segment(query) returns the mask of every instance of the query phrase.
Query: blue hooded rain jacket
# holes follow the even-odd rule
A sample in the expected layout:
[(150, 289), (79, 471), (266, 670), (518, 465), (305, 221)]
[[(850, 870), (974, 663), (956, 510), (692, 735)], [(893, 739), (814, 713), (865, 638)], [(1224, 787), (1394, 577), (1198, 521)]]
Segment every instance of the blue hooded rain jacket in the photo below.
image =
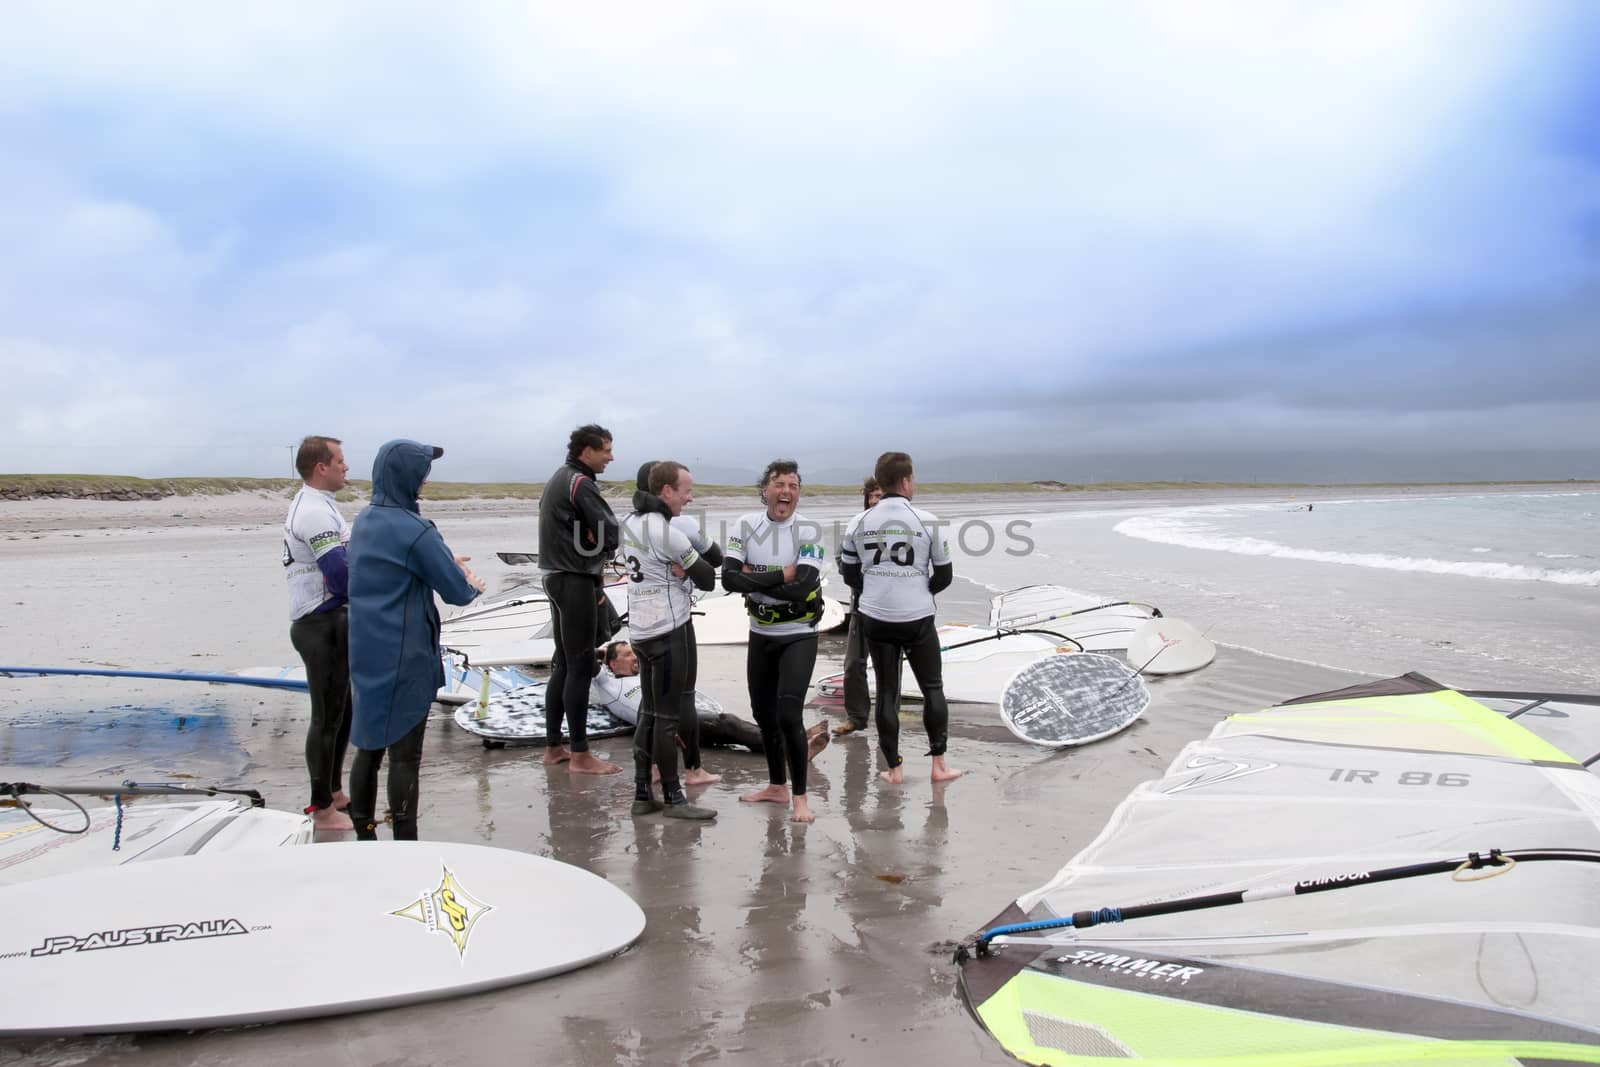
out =
[(420, 517), (417, 494), (442, 449), (407, 440), (393, 440), (380, 447), (372, 471), (372, 503), (355, 519), (348, 547), (349, 587), (349, 655), (353, 705), (351, 740), (359, 749), (381, 750), (398, 741), (425, 719), (444, 678), (439, 645), (440, 619), (434, 598), (435, 591), (451, 605), (466, 605), (477, 596), (433, 522)]

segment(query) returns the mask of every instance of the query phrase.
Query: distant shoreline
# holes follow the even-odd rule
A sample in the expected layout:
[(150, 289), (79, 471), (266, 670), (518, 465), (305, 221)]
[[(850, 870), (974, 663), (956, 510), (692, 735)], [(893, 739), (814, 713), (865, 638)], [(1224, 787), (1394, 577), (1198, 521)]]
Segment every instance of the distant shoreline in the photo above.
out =
[[(147, 479), (130, 476), (0, 474), (0, 501), (60, 500), (139, 501), (252, 494), (287, 501), (301, 485), (296, 479), (190, 477)], [(1073, 483), (1051, 480), (1012, 482), (929, 482), (918, 484), (923, 494), (1028, 493), (1052, 494), (1196, 491), (1330, 491), (1443, 489), (1502, 489), (1513, 486), (1586, 488), (1600, 486), (1600, 481), (1568, 479), (1545, 481), (1394, 482), (1315, 483), (1269, 482), (1198, 482), (1194, 481)], [(434, 501), (538, 500), (543, 483), (488, 482), (429, 482), (426, 496)], [(701, 495), (738, 496), (750, 493), (750, 485), (696, 485)], [(339, 499), (362, 502), (370, 497), (370, 481), (352, 479)], [(808, 494), (849, 496), (859, 492), (858, 485), (806, 485)], [(601, 480), (607, 496), (625, 496), (632, 492), (632, 481)]]
[[(296, 481), (255, 479), (193, 479), (211, 487), (185, 494), (96, 496), (91, 483), (80, 496), (38, 495), (22, 499), (0, 496), (0, 546), (47, 536), (80, 536), (163, 529), (279, 529)], [(938, 512), (947, 507), (990, 509), (998, 513), (1047, 512), (1077, 508), (1176, 507), (1271, 501), (1298, 505), (1354, 497), (1404, 497), (1464, 493), (1484, 494), (1575, 491), (1600, 492), (1600, 482), (1456, 483), (1408, 485), (1297, 485), (1166, 483), (1147, 485), (1089, 486), (1055, 489), (1040, 485), (966, 484), (954, 487), (934, 484), (919, 485), (918, 500)], [(518, 486), (527, 496), (475, 493), (480, 485), (430, 482), (423, 492), (423, 515), (447, 525), (458, 517), (536, 520), (538, 486)], [(696, 486), (696, 509), (728, 512), (759, 506), (752, 486)], [(847, 512), (860, 507), (859, 486), (805, 486), (805, 507)], [(352, 519), (368, 502), (367, 494), (348, 491), (339, 493), (340, 510)], [(616, 511), (630, 508), (631, 483), (611, 482), (606, 490)]]

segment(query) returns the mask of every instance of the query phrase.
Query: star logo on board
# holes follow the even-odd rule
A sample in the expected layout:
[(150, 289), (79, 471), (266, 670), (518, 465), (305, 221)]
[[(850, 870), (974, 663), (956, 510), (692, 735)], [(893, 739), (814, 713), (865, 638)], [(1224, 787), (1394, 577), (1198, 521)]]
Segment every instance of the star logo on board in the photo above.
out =
[(442, 879), (437, 888), (424, 891), (418, 899), (389, 914), (415, 921), (423, 925), (428, 931), (441, 933), (450, 938), (457, 948), (459, 957), (464, 959), (469, 936), (476, 922), (494, 907), (470, 895), (448, 868), (441, 864)]

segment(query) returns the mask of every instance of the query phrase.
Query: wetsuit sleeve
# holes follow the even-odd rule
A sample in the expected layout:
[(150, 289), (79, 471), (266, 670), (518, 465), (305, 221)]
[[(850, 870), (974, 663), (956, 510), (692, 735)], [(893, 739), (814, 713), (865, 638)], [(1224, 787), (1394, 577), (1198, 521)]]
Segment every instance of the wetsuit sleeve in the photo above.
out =
[(714, 542), (709, 542), (701, 552), (702, 557), (714, 568), (721, 566), (724, 558), (721, 548)]
[(596, 554), (608, 559), (614, 555), (620, 544), (620, 525), (609, 505), (601, 494), (593, 479), (580, 476), (573, 492), (573, 504), (579, 516), (582, 530), (595, 532), (600, 540)]
[(716, 571), (711, 562), (706, 556), (700, 556), (695, 563), (686, 569), (686, 574), (698, 589), (708, 592), (716, 587)]
[(754, 571), (744, 574), (743, 542), (746, 532), (742, 523), (738, 533), (729, 539), (722, 566), (722, 583), (725, 590), (732, 593), (766, 592), (783, 583), (782, 571)]
[(409, 554), (409, 565), (446, 602), (453, 605), (466, 605), (478, 596), (478, 591), (469, 584), (460, 565), (436, 528), (430, 525), (413, 544)]
[(722, 583), (725, 590), (735, 593), (763, 592), (770, 593), (784, 584), (782, 571), (755, 571), (748, 573), (742, 573), (743, 559), (729, 555), (724, 560), (722, 574)]
[(930, 532), (931, 547), (930, 562), (933, 566), (928, 582), (929, 592), (936, 595), (951, 585), (953, 581), (953, 562), (949, 550), (948, 539), (945, 535), (944, 525), (930, 515), (924, 515), (925, 526)]
[(330, 598), (341, 599), (348, 599), (348, 572), (347, 549), (342, 543), (317, 556), (316, 563), (324, 579), (324, 583)]
[(784, 583), (765, 591), (771, 596), (797, 603), (806, 601), (820, 585), (820, 571), (816, 566), (802, 564), (797, 567), (796, 577), (792, 582)]
[(862, 590), (862, 568), (859, 560), (848, 561), (841, 555), (839, 568), (845, 584), (858, 593)]

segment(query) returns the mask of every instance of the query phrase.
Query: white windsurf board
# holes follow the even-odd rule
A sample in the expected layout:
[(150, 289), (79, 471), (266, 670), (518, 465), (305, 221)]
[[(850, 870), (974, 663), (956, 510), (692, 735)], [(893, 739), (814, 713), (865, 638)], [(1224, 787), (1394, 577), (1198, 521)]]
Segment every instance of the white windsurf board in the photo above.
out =
[(1007, 591), (992, 598), (989, 622), (990, 628), (1036, 626), (1075, 637), (1074, 629), (1086, 634), (1130, 628), (1147, 619), (1160, 616), (1155, 606), (1137, 602), (1110, 602), (1057, 585), (1034, 585)]
[[(1042, 658), (1055, 656), (1066, 647), (1048, 636), (1030, 633), (1008, 634), (998, 637), (995, 630), (958, 624), (947, 624), (937, 628), (942, 650), (942, 679), (947, 702), (998, 703), (1007, 685), (1019, 669)], [(901, 664), (902, 699), (921, 700), (922, 694), (909, 665)], [(821, 680), (817, 689), (822, 696), (842, 692), (843, 675)], [(869, 663), (867, 674), (869, 689), (875, 696), (875, 677)]]
[[(436, 692), (435, 701), (449, 705), (477, 699), (481, 693), (484, 672), (489, 673), (491, 693), (502, 692), (527, 684), (534, 680), (530, 675), (519, 669), (519, 664), (488, 664), (481, 668), (467, 662), (465, 654), (456, 654), (446, 646), (441, 654), (445, 675), (445, 684)], [(306, 674), (303, 663), (291, 666), (248, 668), (237, 673), (245, 677), (264, 677), (305, 682)]]
[(1183, 673), (1199, 669), (1211, 663), (1217, 652), (1216, 645), (1186, 621), (1173, 618), (1155, 618), (1136, 626), (1127, 648), (1127, 658), (1133, 668), (1145, 674), (1162, 675)]
[[(466, 994), (559, 974), (617, 954), (641, 935), (645, 916), (631, 897), (595, 874), (553, 860), (503, 849), (441, 842), (352, 842), (166, 859), (31, 881), (0, 888), (0, 905), (10, 917), (0, 936), (0, 1034), (29, 1035), (216, 1027), (339, 1014)], [(330, 961), (357, 961), (329, 981)]]
[(1151, 698), (1141, 676), (1119, 659), (1096, 653), (1078, 653), (1050, 657), (1021, 668), (1007, 686), (1000, 702), (1001, 717), (1006, 726), (1020, 739), (1049, 747), (1066, 747), (1088, 743), (1114, 734), (1141, 717)]
[[(441, 627), (441, 644), (466, 657), (474, 667), (516, 666), (548, 666), (553, 660), (555, 645), (550, 607), (542, 592), (533, 587), (485, 604), (468, 605), (461, 613), (444, 621)], [(627, 611), (626, 583), (617, 582), (605, 585), (604, 590), (614, 609), (621, 615)]]

